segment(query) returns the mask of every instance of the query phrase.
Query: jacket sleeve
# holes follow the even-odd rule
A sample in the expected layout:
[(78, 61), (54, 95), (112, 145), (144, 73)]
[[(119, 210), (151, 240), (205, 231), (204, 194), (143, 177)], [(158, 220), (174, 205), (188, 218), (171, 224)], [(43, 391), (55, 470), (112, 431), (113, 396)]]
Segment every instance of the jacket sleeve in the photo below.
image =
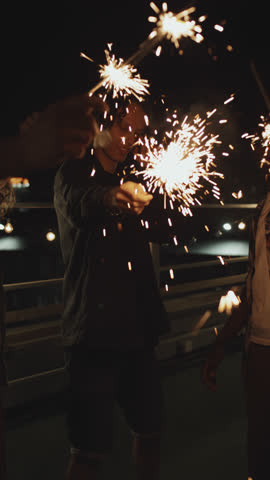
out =
[(82, 160), (72, 160), (64, 163), (60, 168), (56, 174), (54, 185), (54, 204), (57, 214), (61, 215), (73, 226), (77, 228), (82, 228), (90, 221), (101, 221), (106, 212), (103, 200), (106, 192), (112, 188), (111, 186), (103, 186), (98, 183), (94, 176), (89, 171), (89, 163)]

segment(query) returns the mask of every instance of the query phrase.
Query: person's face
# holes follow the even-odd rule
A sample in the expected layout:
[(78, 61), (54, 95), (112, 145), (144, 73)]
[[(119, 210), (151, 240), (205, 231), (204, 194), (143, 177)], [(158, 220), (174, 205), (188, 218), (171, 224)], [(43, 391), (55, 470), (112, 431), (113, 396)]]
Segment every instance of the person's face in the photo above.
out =
[(120, 162), (121, 163), (125, 160), (127, 156), (134, 144), (144, 133), (146, 127), (145, 118), (145, 114), (141, 106), (132, 103), (128, 108), (128, 112), (125, 116), (117, 118), (110, 129), (111, 139), (112, 139), (109, 145), (104, 148), (105, 153), (116, 163)]

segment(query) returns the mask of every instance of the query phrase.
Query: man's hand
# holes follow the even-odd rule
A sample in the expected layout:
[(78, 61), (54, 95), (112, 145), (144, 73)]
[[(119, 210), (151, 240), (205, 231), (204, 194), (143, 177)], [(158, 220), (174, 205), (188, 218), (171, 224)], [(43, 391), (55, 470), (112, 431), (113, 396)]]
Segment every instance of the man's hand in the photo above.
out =
[(38, 114), (35, 113), (32, 117), (28, 117), (21, 127), (21, 135), (20, 139), (23, 152), (23, 161), (25, 169), (34, 169), (55, 167), (65, 159), (71, 157), (76, 158), (80, 158), (84, 156), (87, 148), (92, 141), (94, 137), (99, 131), (97, 123), (93, 114), (94, 111), (105, 111), (107, 108), (106, 104), (98, 97), (91, 97), (87, 94), (72, 97), (59, 101), (52, 105), (48, 106), (46, 110)]
[(203, 381), (210, 390), (214, 392), (216, 391), (216, 372), (218, 367), (224, 358), (224, 344), (215, 344), (212, 348), (206, 359), (203, 364), (201, 373)]
[(107, 192), (104, 198), (104, 203), (106, 207), (111, 208), (118, 208), (126, 212), (132, 212), (138, 215), (140, 215), (145, 207), (150, 203), (153, 198), (152, 195), (147, 193), (142, 185), (129, 181), (118, 187), (113, 188)]

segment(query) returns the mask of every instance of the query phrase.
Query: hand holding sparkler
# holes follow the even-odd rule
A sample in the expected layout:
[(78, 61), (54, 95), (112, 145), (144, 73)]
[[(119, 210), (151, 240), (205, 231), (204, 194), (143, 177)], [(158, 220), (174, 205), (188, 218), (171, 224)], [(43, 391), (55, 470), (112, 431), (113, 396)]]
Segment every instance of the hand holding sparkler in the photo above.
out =
[(104, 201), (105, 206), (110, 209), (113, 208), (118, 208), (125, 212), (134, 213), (140, 215), (144, 209), (151, 201), (153, 197), (152, 195), (147, 193), (142, 185), (129, 181), (117, 187), (111, 189), (105, 194)]
[(229, 342), (240, 332), (247, 321), (249, 313), (249, 305), (243, 292), (241, 299), (241, 303), (239, 297), (236, 297), (238, 305), (236, 305), (236, 300), (232, 303), (236, 306), (231, 310), (230, 308), (231, 313), (222, 329), (216, 338), (215, 342), (202, 366), (202, 380), (211, 391), (216, 391), (216, 372), (224, 357), (225, 351), (225, 345)]
[(231, 290), (229, 290), (226, 295), (221, 297), (220, 300), (218, 308), (218, 312), (221, 313), (225, 311), (227, 315), (231, 315), (232, 311), (234, 307), (239, 306), (240, 302), (240, 298)]
[(100, 98), (94, 97), (89, 98), (87, 94), (76, 96), (59, 101), (54, 104), (49, 106), (42, 112), (33, 114), (33, 116), (26, 119), (21, 127), (20, 143), (25, 153), (25, 168), (45, 168), (54, 167), (68, 157), (80, 158), (84, 156), (87, 148), (92, 141), (94, 137), (99, 131), (97, 123), (95, 119), (94, 112), (107, 110), (107, 106)]
[(217, 369), (223, 360), (225, 355), (225, 351), (224, 344), (220, 343), (216, 343), (212, 348), (206, 359), (203, 364), (201, 372), (202, 380), (209, 389), (214, 392), (216, 391), (216, 375)]

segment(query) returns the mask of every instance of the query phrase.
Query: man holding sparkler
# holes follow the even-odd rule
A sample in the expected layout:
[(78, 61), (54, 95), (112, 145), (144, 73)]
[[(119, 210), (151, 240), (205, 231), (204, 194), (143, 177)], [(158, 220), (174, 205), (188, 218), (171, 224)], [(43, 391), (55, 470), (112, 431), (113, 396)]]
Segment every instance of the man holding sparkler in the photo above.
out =
[(255, 480), (268, 480), (270, 476), (269, 458), (270, 454), (269, 432), (270, 428), (270, 415), (269, 411), (270, 397), (270, 379), (268, 367), (270, 362), (270, 273), (270, 188), (269, 175), (266, 176), (268, 192), (264, 201), (259, 204), (253, 219), (251, 233), (249, 249), (249, 266), (246, 284), (239, 307), (235, 309), (217, 338), (215, 343), (203, 365), (202, 372), (202, 379), (212, 391), (216, 391), (216, 371), (224, 357), (225, 346), (243, 327), (247, 325), (244, 365), (247, 414), (248, 420), (248, 476)]
[(93, 156), (89, 154), (79, 162), (67, 161), (58, 170), (55, 180), (55, 206), (58, 220), (62, 252), (66, 268), (64, 287), (63, 335), (70, 381), (70, 399), (68, 415), (68, 426), (71, 445), (71, 455), (66, 479), (95, 479), (101, 461), (112, 448), (113, 432), (112, 426), (114, 401), (120, 405), (133, 435), (133, 456), (139, 479), (159, 479), (160, 436), (162, 425), (162, 390), (155, 350), (160, 335), (169, 331), (167, 316), (160, 297), (147, 238), (139, 217), (153, 197), (145, 192), (143, 186), (132, 181), (122, 182), (121, 168), (134, 144), (145, 130), (145, 114), (139, 102), (129, 102), (128, 107), (119, 106), (113, 121), (107, 131), (107, 143), (97, 142)]

